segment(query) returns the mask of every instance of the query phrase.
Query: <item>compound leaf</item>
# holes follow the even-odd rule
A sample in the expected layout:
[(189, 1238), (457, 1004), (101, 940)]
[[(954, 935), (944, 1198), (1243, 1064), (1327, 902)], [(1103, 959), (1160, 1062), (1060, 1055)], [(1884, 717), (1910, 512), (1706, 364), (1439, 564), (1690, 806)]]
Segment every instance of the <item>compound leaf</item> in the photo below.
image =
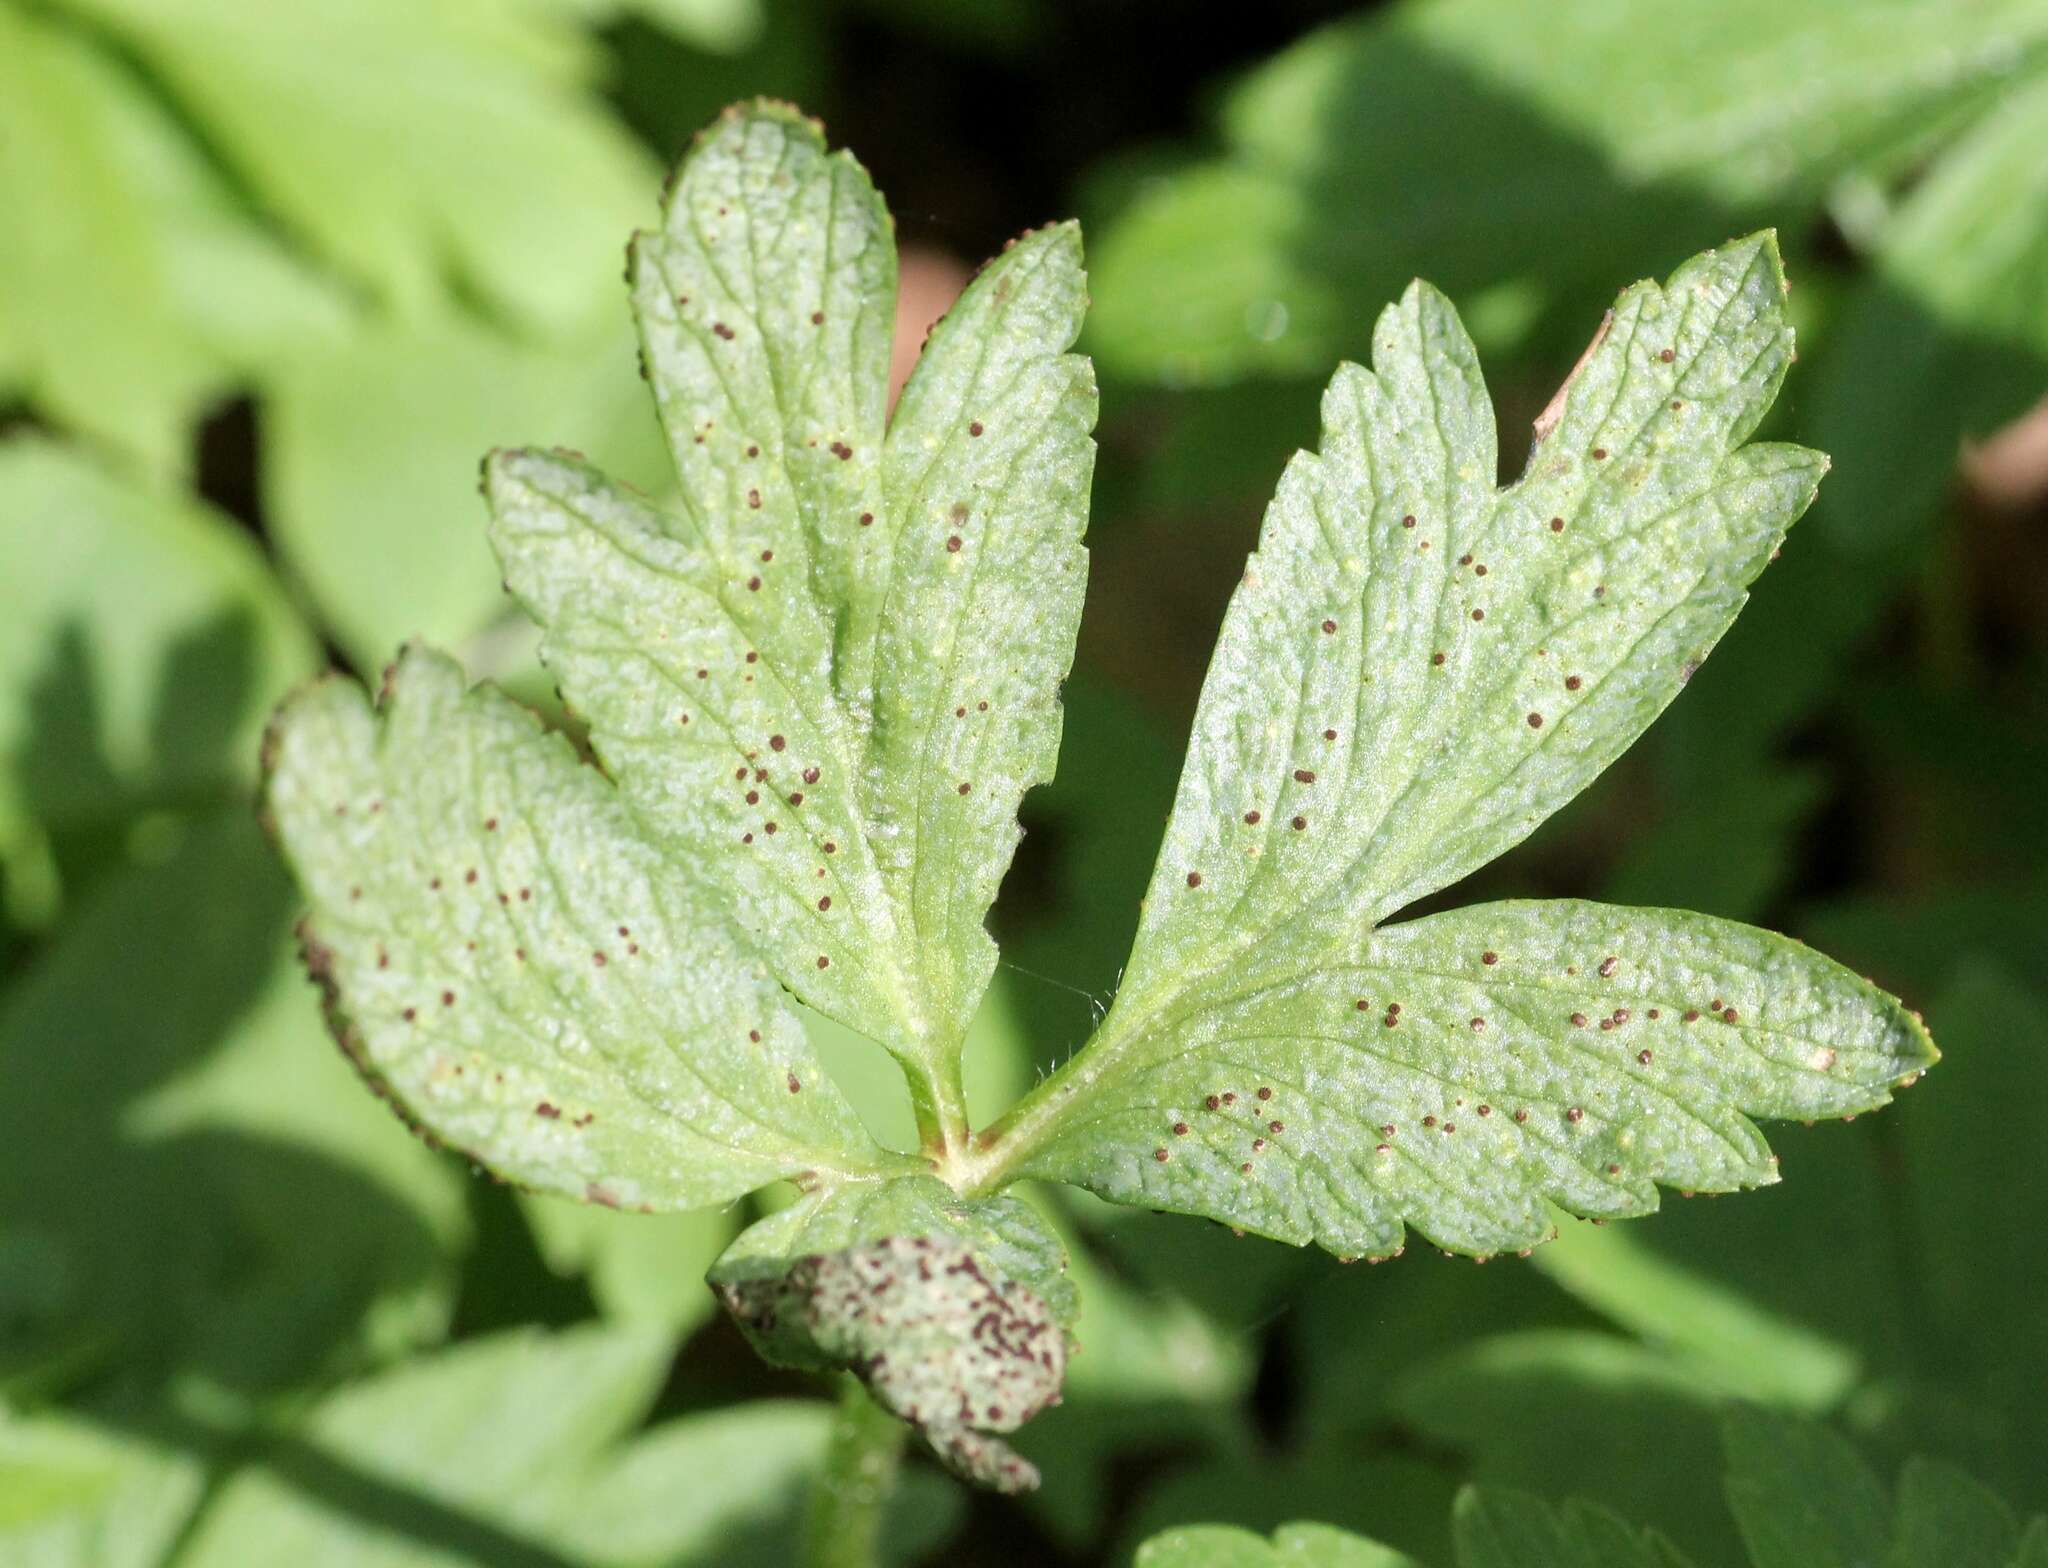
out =
[(1716, 1191), (1773, 1180), (1773, 1161), (1748, 1116), (1841, 1116), (1885, 1102), (1890, 1085), (1934, 1059), (1923, 1029), (1893, 1001), (1793, 942), (1706, 917), (1568, 903), (1489, 905), (1380, 930), (1378, 921), (1508, 849), (1592, 780), (1654, 719), (1721, 635), (1826, 467), (1818, 453), (1747, 441), (1792, 357), (1776, 244), (1767, 233), (1694, 258), (1667, 281), (1628, 289), (1549, 410), (1522, 481), (1496, 489), (1494, 422), (1471, 344), (1446, 300), (1419, 283), (1379, 320), (1374, 371), (1343, 367), (1326, 395), (1323, 450), (1291, 461), (1223, 628), (1125, 982), (1096, 1041), (1001, 1124), (1009, 1168), (1347, 1253), (1388, 1253), (1407, 1219), (1441, 1246), (1483, 1253), (1544, 1238), (1546, 1199), (1588, 1215), (1652, 1210), (1659, 1180)]
[(775, 1178), (807, 1171), (868, 1173), (889, 1165), (820, 1068), (783, 996), (639, 830), (612, 786), (520, 707), (486, 688), (468, 691), (454, 662), (415, 647), (391, 672), (381, 713), (353, 683), (331, 679), (306, 690), (282, 710), (270, 740), (267, 804), (282, 844), (314, 906), (301, 932), (309, 968), (327, 990), (335, 1033), (367, 1078), (429, 1132), (520, 1184), (615, 1206), (681, 1210), (729, 1199)]
[(727, 114), (685, 164), (659, 231), (636, 236), (629, 271), (647, 366), (682, 486), (677, 510), (657, 509), (566, 454), (499, 453), (486, 468), (496, 544), (511, 587), (546, 629), (542, 653), (591, 727), (595, 748), (643, 819), (728, 902), (778, 978), (803, 1001), (881, 1041), (917, 1072), (945, 1078), (994, 963), (981, 920), (1015, 845), (1017, 799), (1051, 772), (1058, 735), (1057, 687), (1071, 659), (1086, 557), (1081, 549), (1095, 393), (1085, 362), (1067, 354), (1082, 308), (1078, 234), (1068, 225), (1029, 235), (987, 268), (934, 338), (892, 428), (884, 427), (895, 265), (887, 214), (862, 170), (792, 110), (764, 103)]

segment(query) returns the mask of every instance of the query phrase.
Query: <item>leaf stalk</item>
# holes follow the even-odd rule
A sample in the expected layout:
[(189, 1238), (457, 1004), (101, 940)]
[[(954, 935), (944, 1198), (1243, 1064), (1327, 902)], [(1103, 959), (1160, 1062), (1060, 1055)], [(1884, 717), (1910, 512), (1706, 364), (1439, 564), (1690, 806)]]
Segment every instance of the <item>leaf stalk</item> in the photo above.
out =
[(805, 1568), (878, 1568), (881, 1528), (900, 1466), (908, 1428), (874, 1401), (857, 1378), (842, 1373), (840, 1397), (821, 1474), (813, 1493), (806, 1522), (802, 1562)]

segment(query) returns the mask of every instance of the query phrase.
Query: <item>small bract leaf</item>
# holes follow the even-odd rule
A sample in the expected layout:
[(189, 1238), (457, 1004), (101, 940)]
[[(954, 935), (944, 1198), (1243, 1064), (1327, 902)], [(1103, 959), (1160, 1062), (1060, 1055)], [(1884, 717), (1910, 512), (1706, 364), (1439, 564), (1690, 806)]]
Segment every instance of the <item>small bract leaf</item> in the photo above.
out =
[(989, 1433), (1013, 1431), (1059, 1397), (1076, 1303), (1059, 1242), (1023, 1201), (1005, 1196), (968, 1204), (930, 1177), (820, 1191), (752, 1228), (715, 1265), (710, 1276), (724, 1303), (761, 1353), (772, 1362), (817, 1370), (848, 1369), (860, 1376), (881, 1406), (919, 1427), (948, 1466), (982, 1484), (1013, 1493), (1037, 1486), (1037, 1471)]
[(1058, 736), (1057, 686), (1070, 663), (1081, 598), (1094, 388), (1086, 362), (1067, 354), (1083, 308), (1078, 235), (1070, 224), (1029, 235), (986, 269), (940, 329), (884, 432), (895, 265), (887, 215), (862, 170), (792, 110), (764, 104), (727, 114), (685, 163), (659, 231), (636, 236), (629, 270), (648, 372), (682, 483), (680, 508), (663, 511), (566, 455), (499, 453), (486, 468), (496, 544), (511, 588), (546, 629), (542, 652), (638, 815), (731, 911), (777, 976), (799, 999), (879, 1040), (910, 1068), (927, 1140), (952, 1145), (964, 1134), (957, 1083), (957, 1047), (994, 965), (981, 921), (1015, 845), (1018, 798), (1052, 771)]
[(381, 713), (352, 682), (332, 680), (308, 689), (282, 709), (270, 745), (267, 803), (281, 842), (314, 906), (301, 930), (309, 968), (327, 990), (336, 1035), (369, 1080), (426, 1130), (517, 1183), (621, 1208), (684, 1209), (726, 1200), (782, 1175), (877, 1172), (896, 1161), (872, 1143), (821, 1069), (780, 992), (637, 828), (612, 786), (526, 711), (488, 689), (467, 690), (453, 661), (415, 647), (391, 671)]
[(1574, 903), (1495, 904), (1378, 929), (1385, 916), (1489, 861), (1580, 791), (1654, 719), (1721, 635), (1826, 467), (1818, 453), (1747, 441), (1792, 357), (1775, 243), (1765, 233), (1688, 261), (1666, 284), (1627, 289), (1548, 410), (1523, 479), (1498, 489), (1493, 418), (1472, 348), (1447, 300), (1419, 283), (1380, 318), (1374, 371), (1341, 368), (1326, 397), (1323, 450), (1291, 461), (1219, 637), (1178, 795), (1121, 992), (1095, 1041), (992, 1131), (992, 1169), (1073, 1181), (1120, 1201), (1188, 1211), (1351, 1256), (1395, 1251), (1406, 1220), (1442, 1246), (1483, 1254), (1544, 1239), (1546, 1200), (1590, 1216), (1652, 1210), (1658, 1181), (1715, 1191), (1775, 1180), (1774, 1162), (1749, 1116), (1841, 1116), (1874, 1106), (1934, 1056), (1919, 1023), (1876, 989), (1784, 938), (1705, 917)]

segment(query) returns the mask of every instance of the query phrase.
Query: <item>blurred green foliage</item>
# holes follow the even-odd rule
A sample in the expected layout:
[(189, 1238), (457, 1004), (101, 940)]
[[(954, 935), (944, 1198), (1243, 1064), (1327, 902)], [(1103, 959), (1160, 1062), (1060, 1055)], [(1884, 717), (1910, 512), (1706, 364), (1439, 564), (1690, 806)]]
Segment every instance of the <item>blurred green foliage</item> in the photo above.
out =
[[(1443, 285), (1482, 341), (1505, 429), (1527, 428), (1624, 279), (1768, 221), (1786, 243), (1803, 360), (1767, 433), (1831, 451), (1836, 469), (1742, 620), (1654, 735), (1527, 845), (1448, 896), (1593, 894), (1765, 921), (1808, 937), (1926, 1009), (1947, 1057), (1906, 1103), (1848, 1129), (1774, 1131), (1787, 1180), (1739, 1203), (1688, 1202), (1482, 1269), (1430, 1256), (1367, 1269), (1083, 1200), (1044, 1200), (1074, 1252), (1085, 1312), (1065, 1403), (1019, 1437), (1047, 1484), (1021, 1503), (973, 1497), (914, 1462), (891, 1537), (897, 1561), (1125, 1563), (1148, 1536), (1200, 1521), (1258, 1533), (1314, 1518), (1433, 1563), (1482, 1562), (1460, 1487), (1533, 1494), (1508, 1515), (1529, 1542), (1590, 1499), (1707, 1564), (2022, 1561), (2018, 1519), (2048, 1508), (2048, 1316), (2025, 1218), (2048, 1194), (2031, 1129), (2048, 1113), (2047, 438), (1996, 484), (1958, 452), (2023, 416), (2048, 387), (2048, 14), (2044, 0), (1400, 1), (1356, 9), (1292, 0), (1196, 24), (1159, 0), (336, 0), (0, 0), (0, 1561), (45, 1568), (257, 1562), (525, 1565), (784, 1562), (830, 1418), (813, 1385), (757, 1367), (694, 1281), (742, 1213), (650, 1221), (512, 1197), (406, 1136), (332, 1053), (287, 947), (293, 900), (247, 809), (262, 718), (285, 688), (331, 659), (373, 676), (401, 636), (423, 631), (535, 701), (548, 695), (484, 550), (475, 464), (492, 444), (565, 439), (649, 489), (666, 481), (627, 340), (617, 252), (686, 136), (730, 97), (799, 95), (876, 169), (912, 247), (970, 260), (1076, 206), (1089, 227), (1103, 411), (1091, 599), (1056, 782), (1026, 800), (1028, 837), (996, 913), (1008, 962), (969, 1048), (978, 1118), (1079, 1044), (1118, 977), (1217, 618), (1285, 454), (1312, 437), (1319, 386), (1413, 273)], [(909, 1121), (859, 1041), (818, 1044), (885, 1141)], [(1808, 1497), (1851, 1498), (1814, 1523), (1868, 1540), (1788, 1538)], [(1715, 1486), (1730, 1422), (1749, 1422), (1729, 1507)]]

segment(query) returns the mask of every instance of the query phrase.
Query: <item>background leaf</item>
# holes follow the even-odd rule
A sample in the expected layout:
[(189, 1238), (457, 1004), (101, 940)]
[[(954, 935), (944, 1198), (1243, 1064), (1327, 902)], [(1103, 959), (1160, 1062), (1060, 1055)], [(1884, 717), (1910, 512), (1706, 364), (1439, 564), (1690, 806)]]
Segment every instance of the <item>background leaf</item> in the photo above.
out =
[(270, 707), (315, 661), (313, 642), (257, 553), (217, 513), (140, 488), (72, 449), (24, 435), (0, 445), (0, 492), (7, 496), (8, 526), (0, 531), (0, 863), (8, 866), (15, 917), (37, 925), (54, 918), (62, 857), (99, 859), (103, 836), (137, 812), (203, 806), (240, 790), (251, 774), (254, 744)]
[[(0, 1167), (0, 1310), (10, 1371), (61, 1362), (63, 1382), (112, 1365), (131, 1383), (194, 1375), (236, 1387), (268, 1388), (398, 1352), (445, 1330), (453, 1293), (452, 1259), (467, 1236), (457, 1174), (408, 1137), (360, 1088), (326, 1040), (286, 941), (291, 893), (245, 807), (193, 823), (162, 861), (112, 877), (6, 996), (0, 1017), (0, 1136), (14, 1152)], [(309, 1300), (303, 1282), (315, 1276), (327, 1283)]]
[(1868, 8), (1843, 0), (1786, 10), (1751, 0), (1673, 19), (1583, 0), (1523, 13), (1475, 0), (1440, 0), (1361, 15), (1311, 35), (1255, 73), (1225, 100), (1221, 120), (1229, 155), (1157, 181), (1102, 237), (1091, 344), (1114, 367), (1184, 381), (1263, 371), (1310, 371), (1362, 346), (1364, 322), (1412, 275), (1427, 275), (1475, 309), (1484, 290), (1508, 341), (1555, 320), (1553, 310), (1592, 308), (1615, 271), (1648, 271), (1666, 255), (1715, 243), (1762, 211), (1788, 227), (1825, 190), (1828, 175), (1870, 158), (2039, 55), (2047, 23), (2027, 0), (1955, 10), (1934, 0), (1889, 0), (1875, 29)]

